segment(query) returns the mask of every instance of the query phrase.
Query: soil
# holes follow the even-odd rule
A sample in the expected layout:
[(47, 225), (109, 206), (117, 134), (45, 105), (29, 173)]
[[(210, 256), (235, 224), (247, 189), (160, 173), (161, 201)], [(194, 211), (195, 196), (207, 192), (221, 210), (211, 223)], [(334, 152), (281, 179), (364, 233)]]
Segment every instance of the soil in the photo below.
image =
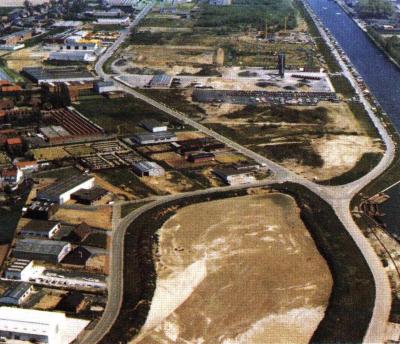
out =
[(148, 318), (140, 334), (132, 343), (222, 343), (226, 344), (241, 343), (308, 343), (324, 314), (332, 287), (332, 278), (325, 260), (321, 257), (310, 235), (299, 216), (299, 210), (293, 198), (282, 194), (260, 194), (207, 202), (182, 208), (162, 226), (159, 232), (159, 251), (157, 255), (157, 286)]

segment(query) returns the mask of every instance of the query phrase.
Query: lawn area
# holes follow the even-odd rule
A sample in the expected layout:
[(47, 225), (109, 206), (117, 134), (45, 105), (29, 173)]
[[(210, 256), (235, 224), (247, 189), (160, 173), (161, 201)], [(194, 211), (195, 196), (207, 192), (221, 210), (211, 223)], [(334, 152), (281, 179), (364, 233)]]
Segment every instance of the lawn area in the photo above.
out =
[(171, 122), (172, 119), (166, 114), (146, 103), (131, 96), (128, 96), (123, 98), (115, 99), (100, 98), (96, 99), (82, 99), (73, 106), (81, 113), (105, 129), (108, 133), (125, 134), (130, 134), (138, 131), (138, 125), (142, 120), (151, 118), (156, 119), (162, 122)]

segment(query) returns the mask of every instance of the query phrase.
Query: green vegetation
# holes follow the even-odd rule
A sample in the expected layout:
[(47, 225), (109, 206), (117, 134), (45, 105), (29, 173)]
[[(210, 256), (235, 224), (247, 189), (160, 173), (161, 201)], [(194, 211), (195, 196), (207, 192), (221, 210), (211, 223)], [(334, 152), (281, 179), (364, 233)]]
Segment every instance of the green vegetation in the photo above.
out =
[(349, 81), (345, 76), (341, 75), (334, 75), (330, 77), (330, 79), (336, 92), (341, 93), (344, 97), (349, 98), (353, 98), (356, 94), (356, 93), (353, 87)]
[(196, 25), (200, 27), (210, 27), (217, 28), (222, 31), (227, 29), (234, 30), (243, 29), (249, 26), (255, 28), (264, 27), (267, 22), (269, 32), (275, 32), (284, 29), (285, 16), (287, 19), (287, 28), (291, 29), (295, 28), (297, 24), (296, 19), (296, 13), (291, 0), (282, 0), (278, 1), (268, 0), (235, 0), (231, 6), (212, 6), (208, 5), (204, 6)]
[(13, 70), (7, 67), (7, 63), (5, 58), (1, 56), (0, 61), (0, 72), (4, 72), (7, 76), (15, 82), (24, 82), (25, 80), (23, 77)]
[(354, 181), (360, 178), (365, 175), (375, 167), (383, 157), (383, 153), (364, 153), (361, 158), (353, 168), (343, 174), (333, 178), (329, 180), (321, 181), (320, 180), (319, 184), (326, 185), (343, 185)]
[(135, 202), (125, 203), (121, 206), (121, 218), (123, 218), (125, 217), (135, 210), (149, 203), (148, 201), (133, 201)]
[(385, 18), (392, 15), (394, 12), (394, 7), (389, 0), (359, 0), (355, 8), (360, 17), (369, 18)]
[(125, 96), (127, 97), (115, 99), (109, 99), (102, 97), (97, 98), (81, 99), (78, 103), (74, 104), (75, 108), (84, 115), (95, 122), (102, 127), (109, 133), (126, 134), (137, 132), (139, 122), (145, 119), (153, 118), (161, 121), (165, 121), (169, 122), (173, 121), (169, 116), (144, 102), (131, 96)]
[(378, 47), (388, 54), (391, 58), (392, 57), (395, 62), (400, 65), (400, 38), (396, 35), (394, 35), (388, 38), (386, 38), (374, 29), (372, 27), (368, 27), (367, 32), (368, 30), (369, 37), (376, 43)]
[(304, 187), (296, 184), (287, 183), (273, 187), (280, 191), (285, 192), (293, 196), (301, 210), (301, 218), (310, 232), (320, 252), (326, 260), (330, 268), (334, 282), (328, 306), (323, 319), (311, 339), (310, 343), (361, 343), (367, 330), (374, 306), (375, 294), (375, 287), (373, 277), (359, 249), (332, 209), (327, 203)]

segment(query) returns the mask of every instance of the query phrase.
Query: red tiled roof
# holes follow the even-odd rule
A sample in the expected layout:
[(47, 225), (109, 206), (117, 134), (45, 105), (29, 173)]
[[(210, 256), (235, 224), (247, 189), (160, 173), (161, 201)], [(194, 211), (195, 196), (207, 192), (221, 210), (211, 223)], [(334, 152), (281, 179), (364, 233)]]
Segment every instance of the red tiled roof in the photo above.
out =
[(22, 144), (22, 141), (20, 137), (15, 137), (13, 138), (8, 138), (6, 142), (8, 146), (9, 145), (17, 145)]
[(3, 169), (1, 174), (2, 174), (3, 177), (12, 177), (17, 176), (17, 169)]
[(38, 163), (35, 161), (19, 161), (14, 164), (14, 165), (19, 168), (23, 168), (24, 167), (36, 165)]

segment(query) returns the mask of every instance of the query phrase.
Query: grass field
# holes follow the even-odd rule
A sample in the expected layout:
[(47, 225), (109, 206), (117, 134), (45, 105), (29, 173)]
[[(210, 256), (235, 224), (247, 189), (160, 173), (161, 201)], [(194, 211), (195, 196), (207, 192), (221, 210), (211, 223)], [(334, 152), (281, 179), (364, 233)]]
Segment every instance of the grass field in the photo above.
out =
[(126, 98), (112, 99), (103, 98), (99, 99), (86, 99), (74, 104), (75, 108), (81, 113), (105, 129), (108, 133), (125, 134), (133, 133), (138, 131), (138, 124), (144, 119), (154, 118), (162, 122), (165, 121), (170, 122), (172, 118), (155, 108), (140, 100), (136, 99), (131, 96), (124, 97)]

